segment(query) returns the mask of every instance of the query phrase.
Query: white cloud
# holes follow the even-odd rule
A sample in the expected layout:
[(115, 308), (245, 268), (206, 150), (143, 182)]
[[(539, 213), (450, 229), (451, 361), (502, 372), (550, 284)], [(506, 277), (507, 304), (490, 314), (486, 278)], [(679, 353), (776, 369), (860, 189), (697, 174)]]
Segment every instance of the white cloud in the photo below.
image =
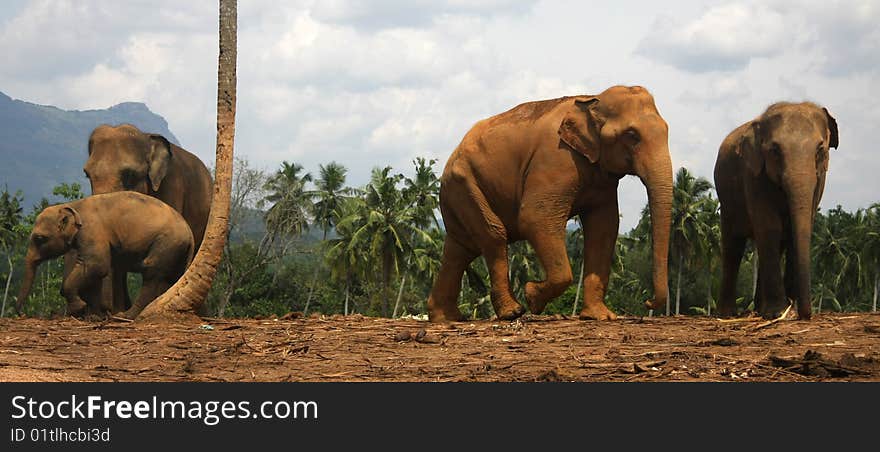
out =
[[(289, 2), (252, 0), (239, 3), (239, 65), (236, 152), (258, 167), (274, 168), (283, 160), (296, 161), (312, 172), (332, 159), (348, 166), (351, 185), (366, 183), (371, 167), (392, 165), (396, 171), (409, 172), (416, 155), (439, 159), (438, 170), (474, 122), (523, 102), (573, 94), (596, 93), (613, 84), (639, 84), (649, 88), (670, 128), (670, 146), (675, 166), (687, 165), (694, 174), (711, 179), (718, 146), (726, 134), (777, 100), (808, 98), (828, 106), (840, 123), (842, 149), (834, 153), (823, 206), (859, 207), (875, 201), (880, 188), (871, 176), (880, 170), (873, 157), (873, 128), (880, 120), (879, 83), (878, 4), (867, 1), (840, 2), (685, 0), (663, 4), (634, 0), (616, 3), (448, 0), (439, 2), (294, 0)], [(14, 17), (0, 17), (0, 40), (4, 45), (4, 65), (0, 67), (0, 90), (17, 98), (68, 108), (105, 108), (121, 101), (141, 101), (166, 118), (181, 143), (210, 164), (214, 158), (217, 47), (216, 2), (37, 0), (11, 10)], [(625, 178), (620, 187), (621, 230), (633, 226), (645, 201), (644, 189), (636, 178)]]
[(665, 16), (658, 19), (649, 33), (640, 43), (637, 52), (642, 55), (691, 72), (732, 71), (744, 68), (753, 58), (774, 56), (793, 41), (792, 31), (784, 16), (779, 12), (763, 4), (741, 3), (732, 3), (709, 9), (695, 20), (685, 23)]

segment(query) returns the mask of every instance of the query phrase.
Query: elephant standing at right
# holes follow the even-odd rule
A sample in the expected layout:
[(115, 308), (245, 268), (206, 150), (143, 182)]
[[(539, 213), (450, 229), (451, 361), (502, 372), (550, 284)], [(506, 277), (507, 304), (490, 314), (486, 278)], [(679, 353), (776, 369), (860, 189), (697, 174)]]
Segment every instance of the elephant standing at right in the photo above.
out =
[[(810, 245), (814, 218), (823, 193), (829, 158), (829, 148), (838, 148), (838, 129), (836, 121), (826, 109), (810, 102), (796, 103), (781, 102), (769, 106), (761, 116), (738, 127), (725, 138), (720, 147), (716, 162), (714, 175), (721, 211), (722, 258), (723, 274), (719, 305), (720, 316), (736, 315), (735, 291), (738, 272), (747, 239), (752, 238), (759, 257), (758, 279), (755, 308), (764, 318), (775, 318), (788, 306), (790, 298), (794, 303), (800, 319), (809, 320), (811, 315)], [(785, 259), (784, 278), (781, 269), (783, 255)]]

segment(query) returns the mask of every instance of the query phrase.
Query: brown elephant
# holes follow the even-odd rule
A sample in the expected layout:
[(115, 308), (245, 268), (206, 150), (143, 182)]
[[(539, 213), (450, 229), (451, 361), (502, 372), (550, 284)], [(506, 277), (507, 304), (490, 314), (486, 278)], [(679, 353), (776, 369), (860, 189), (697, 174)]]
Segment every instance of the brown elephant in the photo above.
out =
[[(83, 169), (90, 182), (92, 195), (127, 190), (134, 191), (155, 197), (169, 205), (181, 214), (191, 229), (197, 250), (202, 242), (210, 210), (213, 185), (211, 175), (204, 163), (195, 155), (178, 146), (171, 143), (162, 135), (145, 133), (129, 123), (117, 126), (101, 125), (94, 129), (88, 141), (88, 158)], [(114, 307), (115, 311), (122, 311), (129, 305), (126, 273), (113, 271), (109, 277), (113, 279), (104, 283), (103, 302), (111, 298), (121, 304)], [(65, 275), (75, 260), (75, 255), (65, 258)], [(118, 294), (112, 296), (111, 289)]]
[[(721, 209), (722, 257), (723, 274), (719, 306), (720, 316), (736, 315), (735, 287), (740, 264), (747, 239), (753, 239), (759, 257), (758, 292), (755, 309), (766, 318), (777, 317), (788, 305), (788, 298), (796, 303), (799, 319), (809, 319), (811, 315), (810, 288), (810, 245), (814, 218), (824, 190), (830, 148), (838, 148), (838, 124), (826, 109), (810, 102), (796, 103), (780, 102), (770, 106), (759, 117), (738, 127), (725, 138), (719, 149), (714, 172), (715, 182)], [(780, 265), (784, 254), (785, 258), (785, 274), (783, 279)]]
[[(143, 277), (143, 286), (135, 302), (122, 316), (133, 319), (150, 302), (166, 290), (182, 275), (193, 256), (194, 242), (190, 228), (179, 213), (166, 204), (154, 198), (134, 192), (126, 191), (91, 196), (80, 200), (48, 207), (37, 216), (29, 241), (25, 262), (25, 274), (17, 301), (19, 311), (30, 293), (37, 268), (41, 262), (60, 256), (74, 249), (76, 258), (70, 272), (63, 278), (62, 295), (68, 300), (68, 314), (81, 313), (87, 306), (82, 295), (101, 293), (104, 278), (113, 270), (141, 273)], [(112, 305), (105, 304), (100, 306), (89, 306), (94, 311), (108, 311)]]
[(617, 184), (624, 175), (637, 175), (647, 187), (652, 223), (654, 300), (645, 303), (653, 310), (665, 304), (668, 297), (667, 267), (672, 191), (672, 170), (668, 144), (668, 126), (656, 108), (652, 95), (642, 87), (614, 86), (595, 96), (587, 95), (524, 103), (508, 111), (475, 123), (449, 158), (441, 177), (440, 209), (447, 232), (441, 266), (427, 304), (431, 321), (456, 321), (462, 318), (457, 302), (463, 272), (474, 258), (483, 254), (490, 272), (492, 304), (499, 319), (513, 319), (524, 313), (524, 309), (514, 298), (509, 286), (507, 244), (527, 239), (535, 250), (547, 280), (527, 283), (525, 290), (529, 311), (540, 314), (548, 302), (568, 288), (573, 278), (565, 247), (565, 225), (572, 216), (579, 215), (584, 233), (584, 305), (579, 317), (602, 320), (617, 318), (604, 302), (619, 224)]

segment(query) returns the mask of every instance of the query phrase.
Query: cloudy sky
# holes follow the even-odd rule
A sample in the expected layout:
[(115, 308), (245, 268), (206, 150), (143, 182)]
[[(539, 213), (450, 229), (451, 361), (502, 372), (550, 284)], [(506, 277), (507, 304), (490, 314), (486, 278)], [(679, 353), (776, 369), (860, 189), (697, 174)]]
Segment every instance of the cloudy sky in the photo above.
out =
[[(649, 88), (669, 126), (673, 166), (683, 166), (710, 180), (718, 145), (727, 133), (777, 100), (811, 100), (827, 107), (840, 125), (840, 149), (833, 151), (823, 207), (859, 208), (880, 200), (880, 161), (872, 135), (880, 124), (880, 1), (628, 1), (606, 2), (510, 0), (294, 0), (288, 1), (246, 0), (239, 3), (239, 65), (236, 152), (258, 167), (272, 170), (283, 160), (298, 162), (314, 173), (320, 164), (335, 160), (348, 166), (351, 185), (366, 183), (371, 167), (389, 165), (409, 174), (415, 156), (436, 157), (438, 171), (472, 123), (525, 101), (599, 92), (614, 84), (638, 84)], [(211, 165), (214, 153), (217, 38), (217, 1), (138, 1), (4, 0), (0, 5), (0, 38), (4, 60), (0, 68), (0, 90), (17, 99), (69, 109), (105, 108), (123, 101), (141, 101), (166, 118), (181, 144)], [(623, 231), (633, 226), (647, 196), (636, 178), (626, 178), (620, 188)]]

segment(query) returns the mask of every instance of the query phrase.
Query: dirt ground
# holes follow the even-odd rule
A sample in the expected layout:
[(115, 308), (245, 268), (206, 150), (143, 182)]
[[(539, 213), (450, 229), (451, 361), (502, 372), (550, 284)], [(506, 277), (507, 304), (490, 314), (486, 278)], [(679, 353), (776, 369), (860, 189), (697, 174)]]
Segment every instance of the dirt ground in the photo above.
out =
[(418, 320), (394, 320), (352, 316), (317, 317), (293, 319), (234, 320), (204, 319), (202, 324), (165, 327), (115, 321), (83, 321), (75, 319), (0, 319), (0, 381), (517, 381), (880, 381), (880, 314), (819, 314), (810, 321), (783, 320), (773, 323), (757, 319), (726, 321), (704, 317), (623, 318), (610, 322), (581, 321), (560, 316), (529, 316), (513, 322), (483, 321), (438, 325)]

